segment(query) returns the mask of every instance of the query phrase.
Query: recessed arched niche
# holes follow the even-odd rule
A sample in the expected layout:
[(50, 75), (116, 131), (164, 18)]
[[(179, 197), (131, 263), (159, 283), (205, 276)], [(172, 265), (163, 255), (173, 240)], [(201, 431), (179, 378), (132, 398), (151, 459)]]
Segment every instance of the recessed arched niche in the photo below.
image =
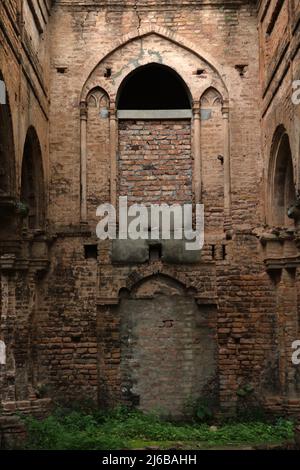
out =
[(21, 202), (27, 206), (27, 216), (24, 221), (28, 229), (40, 229), (44, 227), (46, 206), (45, 189), (44, 174), (41, 148), (38, 136), (33, 126), (28, 129), (25, 141), (23, 154), (21, 180)]
[[(94, 114), (97, 114), (97, 116), (104, 119), (109, 117), (109, 98), (105, 91), (100, 88), (101, 87), (96, 87), (96, 88), (90, 91), (87, 98), (87, 104), (88, 108), (90, 111), (90, 121), (94, 116)], [(93, 113), (93, 108), (95, 111), (95, 113)]]
[[(110, 149), (110, 133), (109, 118), (110, 100), (105, 90), (100, 87), (94, 87), (88, 94), (86, 102), (87, 106), (86, 113), (86, 165), (83, 167), (86, 172), (86, 180), (83, 188), (85, 192), (86, 196), (88, 212), (88, 220), (93, 220), (95, 213), (100, 201), (107, 201), (104, 195), (109, 189), (109, 182), (106, 173), (106, 169), (110, 163), (109, 159)], [(99, 188), (101, 191), (99, 194)]]
[(209, 397), (212, 403), (216, 393), (216, 345), (214, 332), (205, 313), (197, 304), (194, 298), (180, 282), (168, 276), (160, 275), (153, 275), (142, 280), (125, 296), (121, 296), (118, 313), (121, 320), (121, 380), (122, 400), (130, 403), (144, 411), (156, 411), (162, 415), (168, 416), (179, 417), (188, 413), (188, 402)]
[(289, 216), (289, 210), (292, 205), (296, 203), (296, 192), (294, 178), (293, 161), (289, 137), (283, 126), (279, 126), (275, 134), (272, 147), (270, 165), (268, 186), (269, 194), (269, 217), (271, 225), (279, 227), (292, 227), (296, 224)]
[(209, 87), (203, 94), (200, 99), (201, 125), (201, 150), (202, 172), (202, 200), (206, 209), (206, 216), (210, 227), (216, 232), (223, 233), (224, 219), (224, 169), (226, 164), (224, 150), (225, 128), (225, 122), (223, 114), (223, 98), (217, 89), (213, 87)]
[[(103, 202), (109, 200), (117, 209), (119, 196), (127, 196), (130, 204), (138, 203), (149, 204), (155, 203), (180, 204), (199, 203), (203, 202), (202, 185), (203, 181), (201, 155), (201, 139), (202, 113), (200, 116), (200, 97), (209, 98), (208, 89), (216, 91), (215, 102), (212, 106), (218, 105), (224, 115), (225, 103), (226, 107), (223, 125), (223, 147), (219, 153), (224, 158), (223, 199), (223, 213), (226, 207), (227, 227), (230, 222), (230, 159), (228, 93), (224, 82), (213, 59), (178, 36), (165, 29), (152, 26), (151, 30), (142, 28), (138, 36), (133, 33), (124, 37), (99, 63), (95, 64), (83, 87), (81, 95), (81, 214), (82, 221), (90, 220), (95, 208), (93, 176), (97, 174), (98, 184), (98, 201)], [(106, 131), (109, 147), (105, 155), (95, 141), (97, 134), (95, 127), (93, 135), (87, 137), (86, 127), (92, 127), (89, 116), (93, 115), (98, 105), (94, 92), (98, 87), (109, 96), (109, 129), (106, 129), (104, 116), (99, 124)], [(221, 209), (215, 208), (217, 216), (215, 226), (223, 227)], [(98, 168), (90, 169), (98, 157)], [(214, 187), (208, 191), (221, 193), (218, 188)], [(101, 131), (98, 127), (98, 142)], [(103, 163), (108, 161), (108, 169)], [(222, 169), (218, 166), (220, 174)]]

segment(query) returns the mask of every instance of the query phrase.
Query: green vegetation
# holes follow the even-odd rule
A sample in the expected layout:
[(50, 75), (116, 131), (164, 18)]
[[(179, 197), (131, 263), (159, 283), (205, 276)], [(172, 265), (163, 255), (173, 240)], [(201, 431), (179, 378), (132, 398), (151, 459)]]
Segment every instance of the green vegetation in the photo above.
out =
[(140, 412), (119, 408), (106, 414), (99, 412), (91, 412), (87, 414), (77, 411), (56, 410), (53, 415), (42, 421), (31, 418), (24, 419), (28, 430), (28, 438), (25, 449), (70, 450), (103, 450), (143, 448), (153, 446), (163, 449), (169, 449), (178, 447), (187, 449), (206, 448), (221, 446), (231, 446), (269, 444), (279, 444), (293, 438), (293, 423), (282, 419), (272, 423), (263, 422), (229, 423), (216, 427), (211, 427), (210, 425), (193, 423), (189, 424), (175, 423), (165, 421), (154, 415), (145, 415)]

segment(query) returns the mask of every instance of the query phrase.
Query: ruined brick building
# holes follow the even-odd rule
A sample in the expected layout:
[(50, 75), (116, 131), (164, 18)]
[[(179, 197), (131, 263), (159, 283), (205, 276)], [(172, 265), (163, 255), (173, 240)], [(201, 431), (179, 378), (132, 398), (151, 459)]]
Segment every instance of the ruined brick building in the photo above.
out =
[[(292, 343), (300, 337), (300, 244), (298, 196), (300, 181), (300, 105), (292, 104), (293, 81), (300, 79), (300, 0), (159, 0), (0, 0), (0, 79), (6, 87), (6, 104), (0, 104), (0, 306), (0, 414), (6, 416), (16, 410), (41, 414), (52, 400), (91, 400), (103, 407), (126, 402), (145, 410), (157, 409), (172, 415), (181, 415), (188, 400), (210, 399), (221, 412), (234, 414), (247, 397), (271, 411), (294, 413), (300, 412), (300, 369), (292, 363)], [(203, 203), (205, 207), (205, 245), (200, 254), (185, 251), (181, 241), (99, 241), (96, 236), (96, 210), (100, 203), (116, 202), (121, 194), (131, 202)]]

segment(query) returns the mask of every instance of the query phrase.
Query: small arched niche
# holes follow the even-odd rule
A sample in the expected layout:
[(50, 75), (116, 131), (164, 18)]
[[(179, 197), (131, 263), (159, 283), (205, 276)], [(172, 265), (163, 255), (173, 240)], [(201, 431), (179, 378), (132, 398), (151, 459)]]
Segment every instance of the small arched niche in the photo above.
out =
[(5, 102), (0, 104), (0, 197), (6, 197), (14, 195), (15, 185), (15, 168), (14, 164), (15, 160), (14, 153), (13, 130), (11, 113), (8, 95), (5, 86), (4, 79), (0, 71), (0, 79), (2, 83), (2, 94)]
[(90, 113), (93, 117), (93, 113), (95, 113), (101, 117), (99, 118), (108, 118), (109, 114), (109, 98), (105, 91), (99, 87), (96, 87), (90, 91), (87, 97), (87, 105)]
[(97, 206), (99, 205), (99, 198), (103, 197), (99, 191), (99, 186), (102, 187), (104, 192), (108, 189), (109, 175), (108, 170), (110, 162), (109, 158), (110, 152), (110, 99), (106, 91), (102, 88), (98, 86), (90, 90), (86, 100), (87, 110), (86, 132), (85, 137), (86, 141), (84, 147), (86, 147), (86, 181), (82, 182), (82, 189), (86, 192), (87, 208), (87, 215), (90, 221), (94, 219)]
[(33, 126), (28, 129), (24, 147), (22, 166), (21, 187), (21, 202), (27, 205), (28, 215), (26, 221), (28, 229), (39, 229), (43, 227), (45, 218), (45, 198), (44, 177), (41, 148), (38, 136)]
[(269, 182), (271, 193), (270, 203), (271, 203), (270, 211), (272, 215), (272, 223), (279, 227), (294, 225), (294, 221), (288, 217), (288, 210), (296, 200), (296, 195), (294, 179), (293, 163), (289, 137), (282, 125), (277, 129), (273, 143), (271, 159), (272, 164), (271, 169), (271, 179)]
[(201, 108), (204, 109), (218, 108), (222, 106), (223, 102), (221, 94), (213, 87), (209, 87), (203, 94), (200, 101), (201, 103)]
[(120, 86), (117, 98), (117, 106), (118, 110), (182, 110), (191, 109), (191, 97), (187, 86), (178, 73), (171, 68), (165, 65), (153, 63), (142, 66), (136, 69), (125, 78)]

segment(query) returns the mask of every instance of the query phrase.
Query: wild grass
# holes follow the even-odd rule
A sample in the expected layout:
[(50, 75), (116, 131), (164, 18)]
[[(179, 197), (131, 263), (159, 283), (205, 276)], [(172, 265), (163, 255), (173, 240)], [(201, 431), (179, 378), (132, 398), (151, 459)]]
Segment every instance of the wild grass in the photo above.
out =
[(25, 418), (28, 435), (25, 449), (70, 450), (108, 450), (142, 448), (150, 443), (161, 448), (171, 448), (179, 443), (183, 448), (229, 446), (268, 444), (282, 443), (293, 438), (293, 423), (287, 420), (279, 419), (273, 423), (253, 421), (236, 423), (232, 422), (212, 428), (209, 424), (189, 423), (179, 423), (163, 420), (154, 414), (146, 415), (139, 411), (134, 411), (123, 408), (119, 408), (108, 413), (95, 412), (85, 413), (81, 411), (70, 411), (58, 409), (50, 416), (42, 421), (32, 418)]

